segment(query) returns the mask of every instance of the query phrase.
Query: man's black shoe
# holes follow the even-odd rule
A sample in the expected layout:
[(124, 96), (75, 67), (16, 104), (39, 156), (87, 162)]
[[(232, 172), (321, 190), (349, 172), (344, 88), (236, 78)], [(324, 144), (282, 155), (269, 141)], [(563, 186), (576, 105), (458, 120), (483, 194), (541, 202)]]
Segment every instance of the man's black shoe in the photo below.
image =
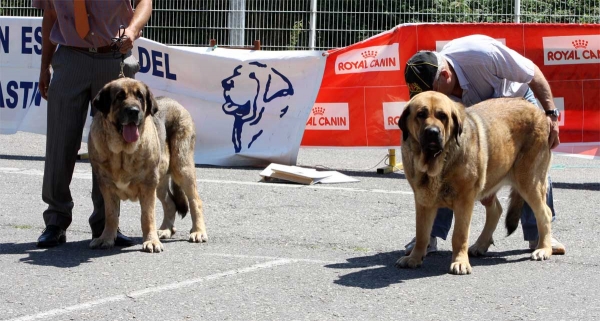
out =
[(133, 240), (127, 236), (121, 233), (120, 229), (118, 229), (117, 232), (117, 236), (115, 240), (115, 246), (129, 247), (135, 244)]
[[(118, 229), (117, 232), (117, 236), (115, 240), (115, 246), (128, 247), (134, 245), (135, 243), (132, 239), (125, 235), (121, 233), (120, 229)], [(94, 238), (99, 238), (101, 235), (101, 233), (96, 235), (94, 234), (91, 236)]]
[(48, 248), (57, 246), (66, 242), (66, 231), (58, 226), (54, 225), (48, 225), (44, 230), (40, 236), (37, 241), (37, 247), (42, 248)]

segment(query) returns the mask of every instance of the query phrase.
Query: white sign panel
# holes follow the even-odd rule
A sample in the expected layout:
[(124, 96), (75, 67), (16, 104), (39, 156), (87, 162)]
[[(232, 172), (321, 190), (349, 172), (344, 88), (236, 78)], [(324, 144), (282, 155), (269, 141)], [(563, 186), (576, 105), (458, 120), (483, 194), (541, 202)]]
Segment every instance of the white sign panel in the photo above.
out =
[[(205, 164), (229, 166), (252, 166), (272, 163), (295, 164), (306, 120), (311, 112), (310, 106), (314, 104), (321, 82), (326, 59), (320, 51), (252, 51), (218, 48), (202, 48), (170, 47), (143, 38), (136, 40), (133, 54), (138, 58), (141, 68), (135, 77), (150, 86), (155, 96), (165, 95), (177, 100), (190, 112), (195, 122), (197, 133), (195, 160), (197, 164)], [(0, 133), (8, 134), (23, 131), (45, 134), (46, 108), (37, 88), (41, 48), (41, 18), (0, 17), (0, 100)]]
[(391, 71), (400, 70), (399, 47), (398, 42), (390, 45), (374, 46), (359, 49), (351, 50), (338, 56), (335, 63), (335, 73), (340, 74), (361, 73), (379, 71)]
[(543, 37), (544, 61), (544, 65), (559, 65), (582, 64), (596, 64), (600, 63), (600, 35), (582, 35), (579, 36)]
[(407, 102), (383, 102), (383, 114), (384, 128), (387, 130), (399, 130), (398, 122), (401, 115)]
[(349, 130), (349, 103), (316, 103), (312, 109), (305, 128), (307, 130)]

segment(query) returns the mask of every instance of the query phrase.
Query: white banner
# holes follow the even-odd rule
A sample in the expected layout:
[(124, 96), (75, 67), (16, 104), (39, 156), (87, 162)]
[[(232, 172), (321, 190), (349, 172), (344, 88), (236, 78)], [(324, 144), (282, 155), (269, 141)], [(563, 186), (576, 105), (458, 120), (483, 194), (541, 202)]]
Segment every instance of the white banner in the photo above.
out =
[(600, 63), (600, 35), (581, 35), (577, 36), (569, 36), (543, 37), (544, 61), (544, 65), (558, 65), (581, 64), (596, 64)]
[[(142, 38), (136, 41), (133, 53), (139, 60), (141, 69), (135, 78), (148, 84), (156, 96), (168, 96), (180, 102), (191, 114), (195, 122), (197, 134), (195, 160), (197, 164), (228, 166), (262, 166), (272, 162), (290, 165), (295, 164), (305, 125), (315, 101), (322, 79), (326, 58), (318, 51), (253, 51), (217, 48), (170, 47)], [(39, 75), (41, 47), (41, 18), (0, 17), (0, 134), (12, 134), (18, 131), (46, 134), (46, 102), (40, 96), (37, 83)], [(87, 141), (90, 118), (87, 123), (83, 140)]]

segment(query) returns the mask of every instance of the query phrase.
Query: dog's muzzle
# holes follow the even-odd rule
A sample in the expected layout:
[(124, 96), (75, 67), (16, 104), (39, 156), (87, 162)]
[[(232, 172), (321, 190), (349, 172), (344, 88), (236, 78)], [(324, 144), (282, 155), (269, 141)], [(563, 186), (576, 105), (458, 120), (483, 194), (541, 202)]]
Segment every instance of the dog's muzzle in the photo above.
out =
[(439, 128), (434, 126), (426, 127), (422, 133), (420, 141), (421, 149), (429, 156), (437, 157), (443, 148), (443, 140), (442, 135)]
[(121, 130), (123, 138), (126, 142), (131, 143), (137, 141), (139, 138), (139, 126), (143, 120), (144, 114), (138, 107), (133, 106), (123, 108), (119, 114), (119, 122), (121, 126)]

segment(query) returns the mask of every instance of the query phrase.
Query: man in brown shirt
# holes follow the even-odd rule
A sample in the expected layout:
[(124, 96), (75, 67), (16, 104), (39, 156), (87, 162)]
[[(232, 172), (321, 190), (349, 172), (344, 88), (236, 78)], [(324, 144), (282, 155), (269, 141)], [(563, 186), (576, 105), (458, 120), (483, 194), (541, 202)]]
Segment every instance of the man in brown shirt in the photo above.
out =
[[(90, 102), (101, 88), (107, 83), (119, 77), (123, 57), (124, 66), (122, 70), (125, 76), (133, 78), (139, 67), (138, 61), (131, 54), (134, 41), (140, 37), (142, 29), (150, 18), (152, 7), (152, 0), (137, 0), (135, 12), (129, 0), (33, 0), (33, 6), (44, 10), (42, 25), (42, 51), (39, 87), (42, 97), (47, 100), (47, 120), (46, 149), (42, 196), (48, 207), (43, 214), (46, 228), (38, 240), (37, 247), (52, 247), (66, 242), (66, 231), (72, 220), (72, 210), (74, 205), (69, 186), (71, 181)], [(92, 196), (94, 210), (89, 219), (93, 237), (100, 236), (104, 227), (104, 202), (94, 176), (93, 179)], [(132, 240), (119, 232), (115, 244), (123, 246), (132, 245)], [(117, 52), (111, 50), (112, 37), (126, 36)]]

